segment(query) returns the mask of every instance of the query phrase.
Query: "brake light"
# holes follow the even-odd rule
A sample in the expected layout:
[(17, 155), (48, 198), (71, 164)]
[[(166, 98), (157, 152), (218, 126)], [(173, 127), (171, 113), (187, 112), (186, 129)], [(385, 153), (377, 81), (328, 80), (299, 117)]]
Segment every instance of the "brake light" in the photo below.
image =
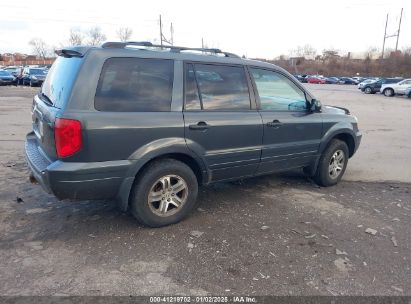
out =
[(58, 157), (67, 157), (72, 155), (79, 151), (82, 147), (82, 142), (81, 125), (80, 121), (71, 119), (57, 118), (55, 122), (55, 139), (56, 149)]

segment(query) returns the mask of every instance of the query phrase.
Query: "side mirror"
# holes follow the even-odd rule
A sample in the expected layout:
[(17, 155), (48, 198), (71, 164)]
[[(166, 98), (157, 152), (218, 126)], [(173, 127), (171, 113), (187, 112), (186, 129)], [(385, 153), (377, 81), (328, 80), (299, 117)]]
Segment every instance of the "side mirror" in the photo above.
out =
[(312, 99), (311, 102), (311, 111), (316, 112), (321, 112), (322, 105), (320, 101), (316, 99)]

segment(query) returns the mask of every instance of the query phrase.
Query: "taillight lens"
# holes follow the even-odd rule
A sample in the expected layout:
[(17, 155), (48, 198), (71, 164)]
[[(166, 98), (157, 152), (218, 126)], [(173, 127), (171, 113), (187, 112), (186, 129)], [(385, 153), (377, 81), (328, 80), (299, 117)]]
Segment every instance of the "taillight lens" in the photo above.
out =
[(76, 120), (57, 118), (55, 122), (55, 139), (56, 149), (58, 157), (67, 157), (74, 154), (80, 150), (82, 146), (82, 142), (81, 125), (80, 121)]

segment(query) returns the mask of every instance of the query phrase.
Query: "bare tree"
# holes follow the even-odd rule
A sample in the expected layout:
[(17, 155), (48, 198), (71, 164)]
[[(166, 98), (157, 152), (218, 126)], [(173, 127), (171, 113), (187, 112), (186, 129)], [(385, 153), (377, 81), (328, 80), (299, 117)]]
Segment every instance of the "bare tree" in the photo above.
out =
[(308, 44), (307, 44), (303, 46), (298, 46), (296, 49), (292, 50), (291, 51), (291, 55), (294, 56), (299, 57), (314, 58), (317, 53), (317, 51), (315, 48)]
[(40, 38), (34, 38), (29, 41), (29, 45), (33, 48), (33, 52), (38, 56), (43, 59), (45, 59), (50, 52), (48, 47), (44, 40), (43, 40)]
[(122, 27), (117, 30), (117, 35), (120, 40), (120, 41), (124, 42), (129, 41), (132, 35), (133, 31), (131, 28), (127, 27)]
[(69, 41), (69, 45), (72, 46), (76, 46), (84, 44), (85, 36), (85, 34), (81, 31), (78, 29), (73, 28), (70, 30)]
[(88, 38), (87, 43), (88, 45), (95, 46), (102, 44), (102, 42), (106, 40), (106, 36), (105, 35), (99, 27), (95, 27), (90, 29), (89, 30), (87, 33)]

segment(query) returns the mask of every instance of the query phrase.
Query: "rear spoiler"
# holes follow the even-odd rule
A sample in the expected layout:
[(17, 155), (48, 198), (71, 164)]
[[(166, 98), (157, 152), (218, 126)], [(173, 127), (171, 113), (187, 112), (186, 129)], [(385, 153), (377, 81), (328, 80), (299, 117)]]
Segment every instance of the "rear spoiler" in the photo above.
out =
[(55, 53), (59, 56), (66, 57), (64, 58), (79, 57), (83, 57), (88, 49), (90, 48), (88, 47), (75, 47), (71, 48), (67, 48), (55, 50)]

